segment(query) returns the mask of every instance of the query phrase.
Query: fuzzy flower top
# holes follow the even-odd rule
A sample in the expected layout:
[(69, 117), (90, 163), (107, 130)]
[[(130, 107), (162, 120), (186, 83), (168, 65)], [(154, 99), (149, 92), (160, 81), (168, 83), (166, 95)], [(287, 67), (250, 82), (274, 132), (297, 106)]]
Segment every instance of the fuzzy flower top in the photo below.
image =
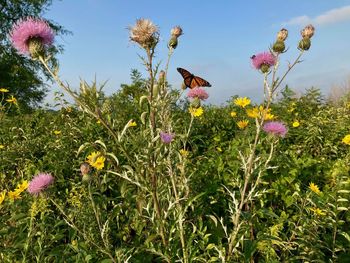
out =
[(135, 25), (129, 27), (130, 39), (130, 40), (135, 42), (144, 47), (154, 42), (158, 37), (159, 32), (158, 28), (153, 22), (148, 19), (144, 19), (142, 18), (137, 20)]
[(172, 141), (175, 136), (175, 134), (163, 132), (161, 130), (160, 134), (160, 138), (163, 143), (168, 144)]
[(277, 61), (275, 56), (269, 52), (264, 52), (260, 53), (251, 57), (252, 63), (255, 68), (259, 70), (264, 65), (270, 67), (274, 65)]
[(285, 137), (286, 133), (287, 133), (287, 129), (285, 125), (281, 122), (275, 121), (270, 121), (272, 122), (268, 122), (263, 126), (263, 130), (268, 133), (276, 136)]
[(45, 173), (40, 173), (34, 177), (29, 183), (29, 185), (27, 189), (28, 192), (33, 195), (37, 195), (43, 191), (50, 185), (54, 182), (54, 178), (51, 174)]
[(22, 54), (29, 54), (29, 40), (34, 38), (40, 41), (43, 45), (48, 46), (52, 44), (54, 40), (54, 33), (50, 26), (44, 20), (30, 17), (19, 21), (13, 26), (10, 36), (13, 46)]
[(190, 89), (190, 90), (187, 95), (187, 97), (192, 98), (197, 98), (201, 100), (206, 100), (209, 96), (207, 92), (202, 88), (200, 87), (195, 87), (197, 88)]

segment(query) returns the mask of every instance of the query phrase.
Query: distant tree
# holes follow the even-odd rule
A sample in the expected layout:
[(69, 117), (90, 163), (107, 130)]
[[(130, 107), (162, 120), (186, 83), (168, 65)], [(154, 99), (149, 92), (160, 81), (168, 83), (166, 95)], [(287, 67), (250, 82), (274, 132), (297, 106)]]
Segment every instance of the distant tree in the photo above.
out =
[[(20, 19), (30, 16), (35, 17), (41, 17), (52, 3), (52, 0), (28, 0), (24, 1), (16, 0), (0, 0), (0, 22), (1, 26), (0, 37), (0, 86), (9, 89), (11, 93), (16, 97), (20, 106), (24, 110), (28, 110), (37, 105), (44, 97), (47, 90), (45, 83), (46, 80), (50, 79), (49, 75), (42, 68), (41, 64), (25, 56), (18, 54), (11, 44), (9, 38), (9, 34), (14, 23)], [(57, 35), (70, 33), (55, 22), (48, 20), (49, 25), (53, 28)], [(61, 45), (52, 48), (53, 55), (64, 50)], [(53, 63), (58, 63), (54, 58)]]

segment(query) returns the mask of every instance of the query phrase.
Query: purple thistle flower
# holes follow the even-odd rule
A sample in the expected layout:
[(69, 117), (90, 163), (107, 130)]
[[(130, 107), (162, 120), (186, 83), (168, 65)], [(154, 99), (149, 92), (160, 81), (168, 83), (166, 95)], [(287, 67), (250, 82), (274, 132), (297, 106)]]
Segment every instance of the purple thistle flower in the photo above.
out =
[(287, 129), (285, 125), (281, 122), (275, 121), (270, 121), (272, 122), (268, 122), (263, 126), (263, 130), (268, 133), (278, 136), (283, 137), (286, 135), (287, 131)]
[(172, 141), (175, 136), (175, 134), (163, 132), (161, 130), (160, 135), (161, 141), (166, 144), (168, 144)]
[(13, 26), (10, 36), (13, 46), (22, 54), (29, 54), (29, 40), (34, 39), (39, 40), (42, 44), (47, 46), (52, 44), (54, 40), (54, 33), (51, 28), (44, 20), (30, 17), (19, 21)]
[(29, 183), (29, 185), (27, 190), (30, 194), (34, 195), (37, 195), (47, 188), (47, 187), (53, 183), (54, 179), (54, 178), (51, 174), (45, 173), (40, 173), (34, 177)]
[(260, 53), (251, 57), (252, 63), (255, 68), (259, 70), (262, 69), (263, 66), (268, 69), (263, 73), (267, 72), (267, 70), (277, 62), (276, 58), (272, 53), (268, 52), (263, 52), (261, 53)]
[(191, 98), (195, 99), (193, 98), (199, 98), (197, 99), (203, 100), (207, 99), (209, 96), (207, 92), (202, 88), (200, 87), (195, 87), (197, 88), (190, 89), (190, 90), (187, 95), (187, 97)]

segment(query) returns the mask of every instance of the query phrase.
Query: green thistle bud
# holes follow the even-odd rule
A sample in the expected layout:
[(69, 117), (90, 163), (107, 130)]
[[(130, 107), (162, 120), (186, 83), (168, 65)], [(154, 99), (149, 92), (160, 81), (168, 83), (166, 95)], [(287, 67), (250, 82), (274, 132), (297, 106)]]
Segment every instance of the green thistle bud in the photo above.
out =
[(260, 69), (262, 73), (266, 73), (270, 70), (270, 66), (266, 64), (262, 64), (260, 68)]
[(91, 176), (88, 174), (84, 174), (82, 178), (82, 182), (87, 183), (91, 181)]
[(178, 44), (178, 37), (174, 36), (172, 36), (168, 44), (168, 47), (171, 48), (176, 49), (176, 48)]
[(285, 48), (285, 46), (284, 41), (278, 40), (277, 39), (272, 48), (272, 50), (275, 52), (280, 53), (284, 52)]
[(298, 47), (301, 50), (309, 50), (310, 46), (311, 46), (311, 42), (310, 38), (305, 37), (306, 38), (302, 38), (304, 39), (300, 40)]
[(201, 100), (200, 99), (196, 97), (196, 99), (195, 97), (191, 103), (191, 107), (195, 108), (199, 108), (201, 105)]
[(33, 37), (28, 40), (28, 44), (29, 52), (32, 58), (38, 58), (39, 56), (43, 56), (45, 52), (45, 49), (41, 38)]
[(159, 92), (159, 85), (158, 84), (154, 84), (153, 86), (153, 90), (152, 93), (153, 91), (153, 95), (154, 97), (158, 96)]
[(112, 101), (109, 99), (105, 99), (107, 100), (103, 103), (101, 111), (104, 114), (108, 114), (112, 113), (113, 108), (112, 105)]

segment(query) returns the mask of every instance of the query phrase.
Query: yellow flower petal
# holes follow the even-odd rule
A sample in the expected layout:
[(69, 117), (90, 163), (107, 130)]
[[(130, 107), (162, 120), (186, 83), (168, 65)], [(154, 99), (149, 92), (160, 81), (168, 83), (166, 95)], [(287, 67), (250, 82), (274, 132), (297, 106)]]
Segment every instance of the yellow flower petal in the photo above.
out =
[(190, 114), (194, 117), (200, 117), (203, 113), (204, 112), (202, 107), (196, 108), (190, 107), (189, 110)]
[(309, 189), (318, 195), (321, 193), (321, 192), (318, 187), (317, 185), (312, 182), (310, 182), (309, 187)]
[(246, 128), (248, 126), (249, 122), (248, 120), (242, 120), (240, 121), (239, 121), (236, 123), (239, 128), (242, 129)]
[(237, 116), (237, 112), (233, 111), (230, 113), (231, 117), (236, 117)]
[(5, 93), (9, 92), (9, 90), (5, 88), (0, 88), (0, 92)]
[(299, 121), (294, 121), (292, 125), (294, 128), (301, 126), (300, 125)]
[(245, 97), (240, 97), (234, 100), (234, 104), (243, 108), (244, 108), (250, 104), (251, 100), (249, 98)]
[(345, 136), (342, 140), (343, 143), (349, 145), (350, 145), (350, 134), (349, 134)]

